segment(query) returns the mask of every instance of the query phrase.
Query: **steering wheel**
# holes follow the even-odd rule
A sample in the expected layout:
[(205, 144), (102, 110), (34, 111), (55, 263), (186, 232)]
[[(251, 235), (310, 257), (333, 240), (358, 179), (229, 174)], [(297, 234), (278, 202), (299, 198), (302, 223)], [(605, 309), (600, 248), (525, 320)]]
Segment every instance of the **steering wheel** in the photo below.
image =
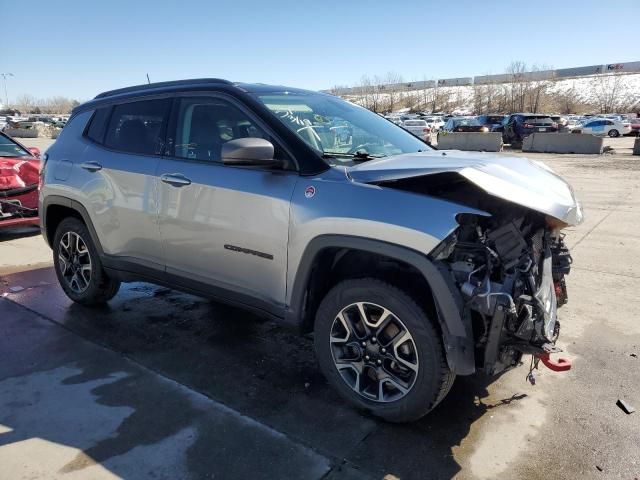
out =
[(307, 136), (311, 143), (315, 144), (314, 147), (320, 151), (324, 151), (323, 145), (321, 140), (319, 136), (315, 131), (313, 125), (309, 125), (296, 130), (296, 133), (301, 134), (302, 131), (307, 131)]
[(363, 144), (358, 145), (354, 147), (353, 147), (346, 152), (349, 154), (354, 154), (359, 150), (364, 148), (365, 150), (367, 146), (372, 145), (371, 143), (365, 143)]

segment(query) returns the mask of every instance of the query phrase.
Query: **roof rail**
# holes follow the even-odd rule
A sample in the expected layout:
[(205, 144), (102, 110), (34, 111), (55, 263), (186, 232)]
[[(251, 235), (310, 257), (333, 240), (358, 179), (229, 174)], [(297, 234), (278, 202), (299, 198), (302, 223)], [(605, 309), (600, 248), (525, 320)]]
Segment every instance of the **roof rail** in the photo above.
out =
[(225, 79), (213, 78), (200, 78), (198, 79), (193, 79), (170, 81), (145, 84), (106, 91), (99, 94), (94, 98), (97, 99), (104, 98), (120, 94), (157, 88), (185, 85), (204, 84), (208, 84), (212, 83), (232, 85), (234, 83)]

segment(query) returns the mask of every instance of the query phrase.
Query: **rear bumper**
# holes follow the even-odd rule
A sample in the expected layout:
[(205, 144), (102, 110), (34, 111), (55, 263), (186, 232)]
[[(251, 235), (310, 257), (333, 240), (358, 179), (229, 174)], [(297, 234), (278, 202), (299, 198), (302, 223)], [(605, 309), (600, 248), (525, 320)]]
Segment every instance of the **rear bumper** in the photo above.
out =
[(39, 226), (39, 216), (33, 217), (17, 217), (0, 220), (0, 230), (7, 228), (12, 228), (24, 226)]

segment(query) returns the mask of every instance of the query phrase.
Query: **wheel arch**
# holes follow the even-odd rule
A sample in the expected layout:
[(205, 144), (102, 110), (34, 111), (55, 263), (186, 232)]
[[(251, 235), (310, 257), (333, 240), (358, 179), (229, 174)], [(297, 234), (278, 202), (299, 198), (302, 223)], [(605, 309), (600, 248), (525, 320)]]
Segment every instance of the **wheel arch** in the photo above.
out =
[(84, 206), (71, 198), (55, 195), (45, 197), (43, 204), (43, 211), (41, 215), (41, 231), (46, 242), (51, 248), (56, 229), (59, 225), (66, 217), (76, 217), (83, 221), (89, 231), (92, 240), (101, 257), (103, 254), (103, 250), (96, 232), (88, 212)]
[[(444, 270), (444, 267), (429, 259), (425, 254), (403, 246), (379, 240), (343, 235), (321, 235), (310, 241), (301, 257), (290, 292), (288, 305), (285, 314), (285, 321), (309, 332), (313, 327), (315, 312), (319, 303), (331, 284), (331, 277), (327, 278), (326, 272), (338, 267), (347, 257), (355, 252), (397, 262), (410, 268), (422, 279), (427, 288), (426, 295), (433, 305), (445, 348), (448, 364), (455, 373), (463, 375), (473, 373), (475, 369), (473, 338), (470, 319), (464, 317), (462, 299), (453, 282)], [(359, 262), (359, 276), (370, 274)], [(427, 297), (419, 297), (421, 305)]]

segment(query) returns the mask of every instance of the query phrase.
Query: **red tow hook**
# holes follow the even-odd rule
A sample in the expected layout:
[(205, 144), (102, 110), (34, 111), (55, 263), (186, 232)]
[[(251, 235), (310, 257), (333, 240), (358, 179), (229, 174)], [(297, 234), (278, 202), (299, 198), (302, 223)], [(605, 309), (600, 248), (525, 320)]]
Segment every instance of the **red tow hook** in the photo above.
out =
[(558, 372), (564, 372), (570, 370), (572, 366), (571, 360), (564, 358), (559, 358), (556, 360), (552, 360), (549, 353), (544, 353), (534, 355), (548, 368), (553, 371)]

